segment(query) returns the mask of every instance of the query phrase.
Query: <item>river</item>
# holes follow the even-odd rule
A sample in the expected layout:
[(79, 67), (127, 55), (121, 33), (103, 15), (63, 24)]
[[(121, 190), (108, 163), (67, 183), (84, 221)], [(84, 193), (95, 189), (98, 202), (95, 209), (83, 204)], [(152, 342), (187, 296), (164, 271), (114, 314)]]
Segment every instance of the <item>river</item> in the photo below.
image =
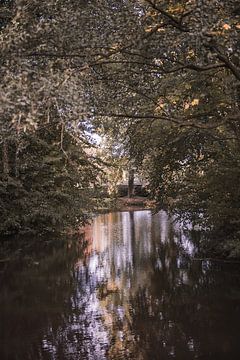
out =
[(198, 237), (189, 238), (177, 223), (173, 223), (166, 213), (162, 212), (152, 216), (151, 211), (137, 211), (133, 212), (115, 212), (97, 216), (94, 220), (93, 225), (86, 228), (84, 239), (52, 239), (23, 242), (22, 248), (17, 247), (13, 257), (0, 262), (1, 291), (0, 296), (0, 360), (108, 360), (168, 360), (172, 359), (183, 360), (234, 360), (240, 358), (240, 265), (228, 262), (195, 260)]

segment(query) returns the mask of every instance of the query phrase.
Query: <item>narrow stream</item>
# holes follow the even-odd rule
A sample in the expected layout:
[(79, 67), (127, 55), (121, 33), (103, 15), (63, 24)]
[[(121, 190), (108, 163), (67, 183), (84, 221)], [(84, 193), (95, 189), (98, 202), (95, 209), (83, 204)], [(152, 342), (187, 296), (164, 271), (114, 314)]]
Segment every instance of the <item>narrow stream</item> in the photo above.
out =
[(172, 359), (231, 360), (240, 359), (240, 265), (221, 262), (197, 261), (193, 259), (196, 248), (195, 242), (186, 237), (177, 224), (173, 225), (165, 212), (152, 216), (150, 211), (136, 211), (134, 212), (115, 212), (96, 217), (92, 226), (86, 229), (84, 241), (72, 239), (36, 242), (23, 250), (18, 250), (13, 259), (0, 263), (1, 290), (0, 295), (0, 360), (65, 360), (119, 360), (168, 360)]

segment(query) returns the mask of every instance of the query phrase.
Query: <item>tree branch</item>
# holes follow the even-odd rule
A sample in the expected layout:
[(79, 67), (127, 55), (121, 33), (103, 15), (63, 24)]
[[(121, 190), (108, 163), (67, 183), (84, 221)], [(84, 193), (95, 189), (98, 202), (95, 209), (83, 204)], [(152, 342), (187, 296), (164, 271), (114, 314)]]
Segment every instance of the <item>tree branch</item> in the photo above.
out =
[(224, 63), (226, 68), (228, 68), (237, 79), (240, 80), (240, 68), (235, 65), (229, 58), (229, 57), (221, 52), (216, 44), (210, 43), (204, 45), (208, 48), (212, 51), (215, 52), (219, 60), (223, 62)]
[[(152, 8), (161, 14), (166, 18), (169, 20), (172, 25), (180, 30), (180, 31), (185, 32), (189, 32), (189, 30), (185, 27), (182, 25), (181, 21), (178, 20), (170, 14), (156, 5), (152, 0), (145, 0)], [(183, 19), (184, 15), (184, 13), (182, 16)]]
[(200, 129), (215, 129), (222, 125), (226, 124), (229, 119), (224, 120), (219, 123), (210, 125), (206, 124), (202, 124), (191, 121), (189, 121), (189, 119), (193, 119), (199, 117), (199, 115), (188, 117), (190, 118), (177, 118), (159, 115), (143, 114), (145, 115), (131, 114), (127, 114), (105, 113), (97, 113), (93, 116), (108, 117), (120, 118), (133, 119), (139, 120), (143, 119), (162, 120), (170, 122), (175, 124), (179, 126), (180, 127), (194, 127)]

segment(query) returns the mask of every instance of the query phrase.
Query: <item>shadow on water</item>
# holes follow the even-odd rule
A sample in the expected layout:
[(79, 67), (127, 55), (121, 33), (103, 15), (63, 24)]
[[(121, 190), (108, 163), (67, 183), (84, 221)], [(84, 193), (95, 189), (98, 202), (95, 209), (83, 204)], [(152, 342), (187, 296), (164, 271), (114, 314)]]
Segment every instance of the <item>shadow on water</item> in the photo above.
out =
[(114, 359), (153, 360), (185, 360), (192, 359), (215, 360), (239, 359), (240, 353), (239, 335), (240, 331), (240, 266), (236, 264), (214, 263), (207, 261), (196, 261), (192, 259), (197, 247), (163, 211), (153, 216), (149, 211), (135, 211), (104, 214), (96, 217), (92, 226), (86, 229), (85, 240), (64, 240), (37, 242), (12, 260), (0, 264), (1, 291), (0, 296), (0, 359), (5, 360), (69, 359), (94, 360)]

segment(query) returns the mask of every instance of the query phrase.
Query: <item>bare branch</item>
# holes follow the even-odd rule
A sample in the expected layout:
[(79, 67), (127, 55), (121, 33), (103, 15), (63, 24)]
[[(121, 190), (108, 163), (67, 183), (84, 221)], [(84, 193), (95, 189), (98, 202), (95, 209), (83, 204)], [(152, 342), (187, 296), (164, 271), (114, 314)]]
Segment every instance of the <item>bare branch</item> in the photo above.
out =
[(226, 66), (239, 81), (240, 79), (240, 68), (233, 63), (229, 58), (229, 57), (221, 52), (216, 44), (208, 43), (209, 44), (205, 44), (205, 47), (209, 48), (209, 49), (217, 54), (218, 59), (222, 61), (225, 64), (225, 68)]
[[(171, 25), (172, 25), (177, 28), (181, 31), (185, 32), (189, 32), (189, 30), (185, 27), (182, 25), (181, 21), (178, 20), (170, 14), (156, 5), (152, 0), (144, 0), (149, 4), (150, 4), (152, 8), (161, 14), (170, 21)], [(187, 14), (186, 15), (187, 17)], [(183, 18), (183, 15), (182, 16)]]

